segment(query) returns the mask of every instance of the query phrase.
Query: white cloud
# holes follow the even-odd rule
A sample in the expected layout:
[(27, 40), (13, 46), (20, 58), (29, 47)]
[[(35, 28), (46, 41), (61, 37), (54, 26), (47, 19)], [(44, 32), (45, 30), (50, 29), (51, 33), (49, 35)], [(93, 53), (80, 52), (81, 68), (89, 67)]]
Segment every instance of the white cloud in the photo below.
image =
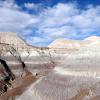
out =
[[(30, 36), (30, 38), (26, 37), (26, 39), (29, 43), (33, 44), (44, 45), (53, 40), (57, 38), (62, 38), (60, 37), (69, 38), (80, 39), (80, 38), (88, 36), (91, 34), (100, 34), (100, 6), (95, 7), (91, 6), (88, 6), (87, 9), (82, 10), (77, 7), (77, 5), (73, 4), (64, 4), (60, 3), (52, 7), (47, 7), (49, 8), (44, 9), (36, 15), (34, 14), (30, 14), (27, 12), (23, 11), (19, 9), (20, 7), (12, 0), (12, 2), (6, 3), (8, 2), (2, 3), (0, 3), (0, 31), (9, 31), (18, 32), (22, 32), (23, 36), (31, 35)], [(37, 4), (31, 3), (32, 4), (28, 3), (24, 5), (27, 9), (33, 9), (37, 7)]]
[[(45, 10), (43, 10), (45, 11), (41, 13), (39, 17), (40, 21), (43, 21), (40, 23), (42, 27), (49, 27), (60, 26), (69, 22), (70, 22), (71, 19), (73, 15), (77, 14), (78, 10), (77, 12), (78, 9), (76, 9), (75, 5), (69, 4), (59, 4), (53, 7), (54, 8), (49, 8)], [(45, 20), (42, 20), (43, 19)]]
[(84, 10), (80, 10), (75, 4), (61, 4), (61, 3), (51, 8), (49, 8), (45, 10), (41, 13), (40, 12), (40, 16), (38, 16), (39, 23), (38, 24), (38, 28), (37, 26), (39, 33), (40, 33), (48, 35), (49, 39), (50, 37), (52, 41), (53, 39), (62, 37), (71, 38), (79, 39), (80, 38), (85, 37), (91, 34), (95, 34), (99, 32), (100, 30), (100, 8), (99, 6), (95, 7), (91, 6)]
[(37, 8), (37, 5), (33, 3), (25, 3), (24, 6), (28, 9), (32, 9)]
[(18, 8), (21, 8), (16, 4), (15, 4), (14, 0), (9, 0), (7, 1), (1, 2), (0, 5), (0, 31), (7, 32), (7, 31), (16, 32), (24, 31), (27, 27), (31, 27), (31, 24), (32, 26), (35, 22), (36, 24), (36, 19), (34, 15), (29, 15), (31, 14), (26, 13)]
[(4, 7), (8, 8), (19, 9), (20, 8), (15, 2), (15, 0), (7, 0), (3, 1), (4, 0), (0, 1), (0, 7)]
[(38, 4), (32, 3), (26, 3), (25, 2), (24, 7), (28, 9), (26, 10), (38, 10), (43, 8), (41, 6), (43, 5), (39, 3)]
[(0, 31), (10, 31), (17, 32), (25, 28), (30, 26), (31, 24), (35, 23), (36, 20), (31, 16), (28, 14), (17, 10), (9, 9), (11, 8), (6, 8), (2, 7), (1, 9), (0, 7)]

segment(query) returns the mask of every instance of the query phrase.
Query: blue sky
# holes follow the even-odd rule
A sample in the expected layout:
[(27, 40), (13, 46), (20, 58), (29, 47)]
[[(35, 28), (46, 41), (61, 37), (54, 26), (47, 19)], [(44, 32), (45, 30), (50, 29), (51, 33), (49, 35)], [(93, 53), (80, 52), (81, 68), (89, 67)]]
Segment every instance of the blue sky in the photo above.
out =
[(76, 2), (81, 6), (85, 6), (89, 4), (98, 5), (100, 4), (100, 0), (16, 0), (16, 3), (19, 5), (23, 5), (25, 3), (35, 3), (36, 4), (41, 3), (47, 6), (53, 6), (57, 4), (58, 3), (65, 3), (72, 2)]
[(24, 39), (30, 44), (37, 46), (46, 46), (50, 43), (56, 39), (60, 38), (77, 39), (79, 40), (94, 35), (100, 36), (100, 0), (0, 0), (0, 31), (7, 32), (15, 32)]

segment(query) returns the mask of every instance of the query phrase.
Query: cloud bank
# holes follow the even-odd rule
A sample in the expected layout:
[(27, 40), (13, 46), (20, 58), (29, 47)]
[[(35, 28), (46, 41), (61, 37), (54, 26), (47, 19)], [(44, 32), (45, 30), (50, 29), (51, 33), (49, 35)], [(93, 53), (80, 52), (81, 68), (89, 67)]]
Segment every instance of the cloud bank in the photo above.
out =
[(24, 7), (28, 10), (26, 11), (21, 8), (23, 7), (18, 6), (14, 1), (10, 2), (5, 1), (5, 2), (0, 3), (0, 31), (6, 31), (16, 32), (21, 36), (29, 43), (33, 45), (44, 46), (48, 45), (50, 42), (58, 38), (63, 38), (78, 39), (82, 39), (91, 35), (100, 35), (100, 6), (97, 6), (95, 7), (91, 5), (88, 5), (86, 9), (81, 9), (74, 3), (69, 3), (63, 4), (65, 3), (59, 3), (56, 5), (52, 7), (43, 8), (41, 11), (37, 12), (37, 14), (33, 12), (31, 13), (30, 14), (30, 9), (34, 11), (34, 9), (38, 9), (41, 5), (26, 3), (25, 2)]

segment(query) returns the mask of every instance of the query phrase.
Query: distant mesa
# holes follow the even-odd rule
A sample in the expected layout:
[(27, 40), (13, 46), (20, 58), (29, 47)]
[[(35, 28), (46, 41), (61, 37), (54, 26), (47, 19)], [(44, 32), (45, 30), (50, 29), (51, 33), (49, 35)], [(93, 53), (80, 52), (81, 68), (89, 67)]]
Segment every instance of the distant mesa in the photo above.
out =
[[(83, 40), (74, 40), (63, 38), (61, 38), (57, 39), (47, 46), (50, 48), (57, 48), (64, 49), (62, 48), (71, 49), (78, 49), (84, 47), (89, 47), (87, 46), (91, 47), (90, 46), (100, 45), (100, 37), (98, 36), (93, 36), (89, 37)], [(29, 48), (30, 47), (31, 49), (31, 45), (29, 45), (21, 38), (15, 33), (13, 32), (0, 32), (0, 43), (4, 43), (12, 45), (17, 47), (21, 47), (25, 48), (28, 47)], [(33, 49), (33, 46), (32, 47)]]
[(61, 38), (59, 39), (57, 39), (51, 43), (48, 47), (51, 48), (68, 48), (69, 49), (80, 48), (81, 44), (80, 46), (80, 41), (78, 40), (71, 40), (67, 39), (63, 38), (65, 39)]
[(63, 38), (57, 39), (54, 41), (49, 45), (47, 46), (50, 48), (64, 48), (73, 49), (77, 49), (81, 47), (86, 47), (92, 45), (90, 44), (95, 44), (95, 45), (99, 43), (100, 43), (100, 37), (98, 36), (92, 36), (90, 37), (89, 37), (83, 40), (72, 40)]
[(0, 32), (0, 43), (4, 43), (17, 46), (19, 47), (22, 46), (26, 46), (26, 44), (24, 40), (23, 40), (19, 37), (18, 37), (16, 33), (12, 32)]
[(94, 41), (100, 41), (100, 37), (98, 36), (93, 36), (89, 37), (83, 40), (87, 41), (85, 40)]

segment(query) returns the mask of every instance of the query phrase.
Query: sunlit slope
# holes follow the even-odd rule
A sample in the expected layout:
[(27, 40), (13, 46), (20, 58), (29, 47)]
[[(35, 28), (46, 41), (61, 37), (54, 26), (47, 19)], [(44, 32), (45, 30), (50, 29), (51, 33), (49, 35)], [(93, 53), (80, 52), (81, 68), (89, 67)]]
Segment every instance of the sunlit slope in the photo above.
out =
[[(64, 41), (60, 39), (60, 43), (58, 42), (57, 42), (58, 40), (52, 44), (53, 45), (49, 45), (51, 51), (51, 55), (57, 59), (56, 61), (56, 65), (52, 71), (46, 76), (40, 80), (36, 82), (37, 83), (31, 85), (26, 92), (17, 99), (20, 100), (27, 100), (28, 98), (31, 100), (35, 99), (36, 100), (99, 100), (100, 98), (100, 46), (99, 48), (100, 41), (99, 37), (90, 37), (86, 39), (81, 41), (77, 41), (80, 45), (78, 46), (78, 50), (72, 50), (72, 48), (75, 49), (77, 48), (76, 43), (69, 40), (66, 42), (65, 38)], [(65, 48), (66, 52), (62, 52)], [(56, 50), (60, 51), (60, 53), (56, 52)], [(56, 45), (56, 42), (58, 43)], [(60, 46), (64, 45), (63, 46), (63, 47)], [(59, 59), (56, 58), (58, 57)], [(54, 49), (54, 53), (53, 51)], [(68, 49), (69, 48), (71, 49)]]
[(49, 45), (48, 47), (51, 48), (60, 48), (65, 49), (63, 48), (68, 49), (79, 49), (85, 47), (89, 47), (87, 46), (98, 44), (96, 45), (100, 44), (100, 37), (96, 36), (93, 36), (89, 37), (83, 40), (73, 40), (62, 38), (61, 39), (57, 39), (50, 44)]

